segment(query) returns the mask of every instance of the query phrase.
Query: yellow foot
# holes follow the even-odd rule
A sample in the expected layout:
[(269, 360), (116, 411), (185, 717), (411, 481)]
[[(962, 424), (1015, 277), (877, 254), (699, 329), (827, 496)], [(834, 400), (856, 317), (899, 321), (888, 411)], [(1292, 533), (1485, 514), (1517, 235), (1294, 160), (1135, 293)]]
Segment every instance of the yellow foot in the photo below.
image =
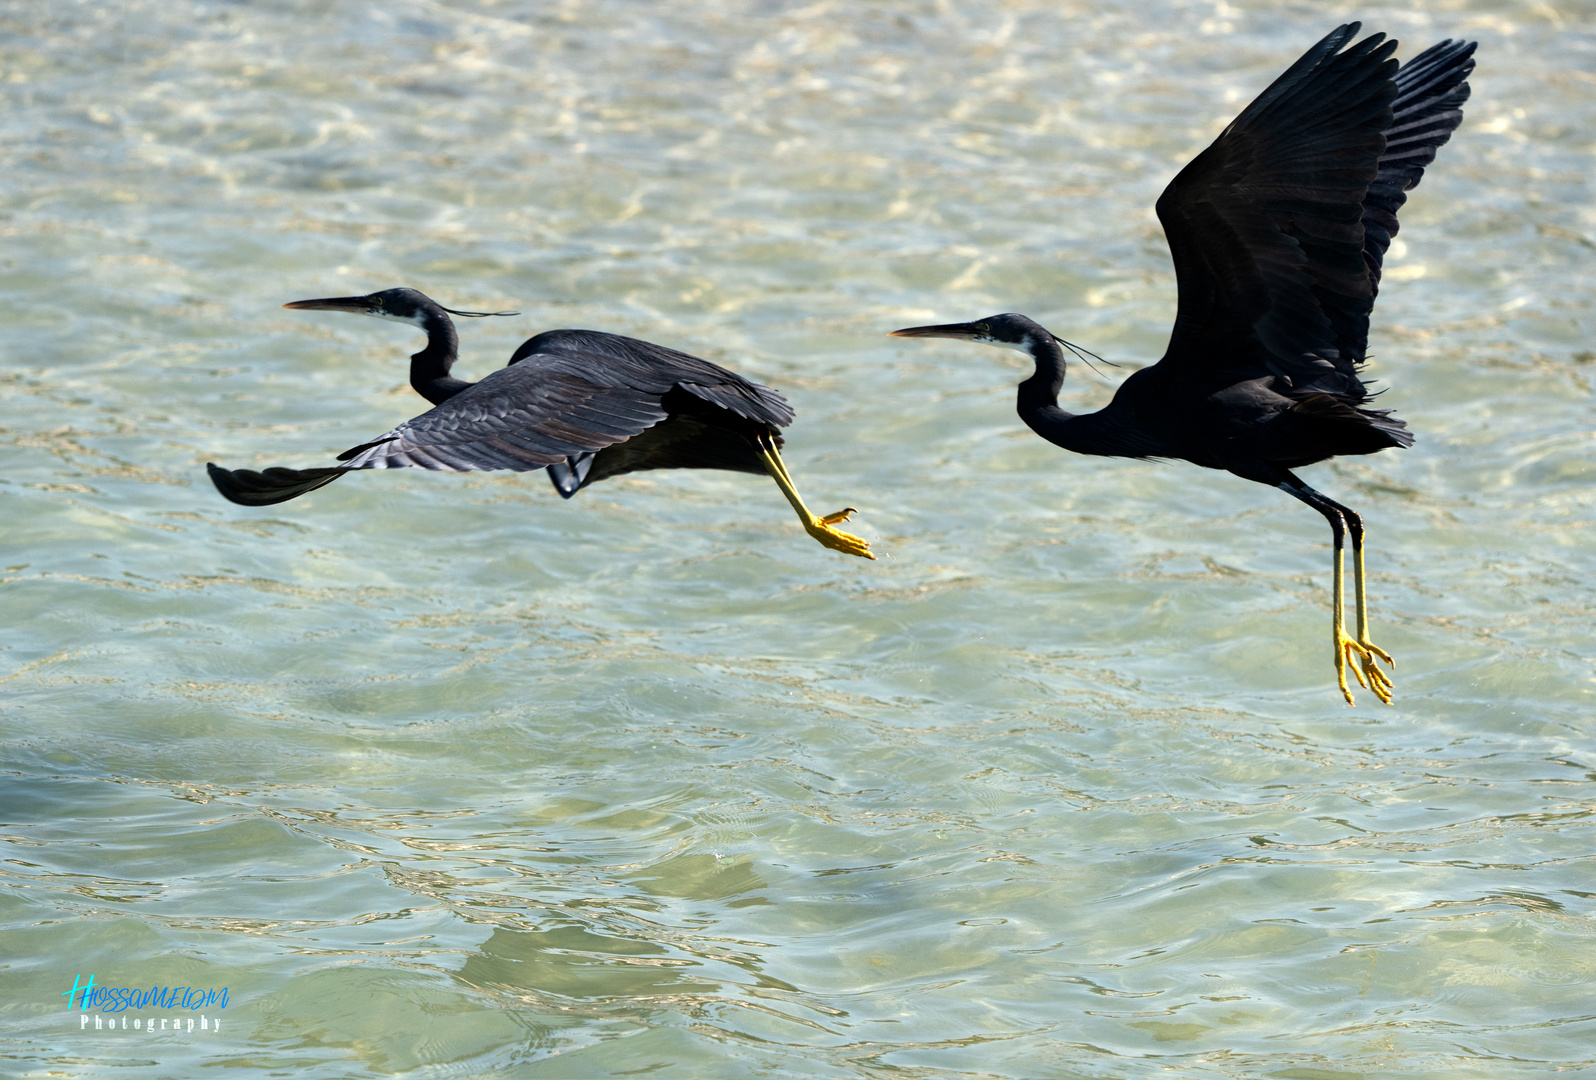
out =
[(1389, 675), (1378, 666), (1376, 660), (1384, 661), (1388, 666), (1394, 666), (1394, 660), (1388, 653), (1371, 642), (1355, 640), (1344, 634), (1340, 636), (1337, 660), (1337, 668), (1339, 687), (1349, 705), (1355, 704), (1346, 680), (1346, 670), (1349, 666), (1361, 687), (1371, 690), (1384, 704), (1392, 704), (1394, 685)]
[(868, 542), (852, 534), (833, 528), (833, 525), (846, 521), (856, 510), (850, 507), (838, 512), (819, 517), (812, 517), (805, 527), (807, 532), (824, 546), (843, 553), (874, 560), (875, 556), (870, 551)]

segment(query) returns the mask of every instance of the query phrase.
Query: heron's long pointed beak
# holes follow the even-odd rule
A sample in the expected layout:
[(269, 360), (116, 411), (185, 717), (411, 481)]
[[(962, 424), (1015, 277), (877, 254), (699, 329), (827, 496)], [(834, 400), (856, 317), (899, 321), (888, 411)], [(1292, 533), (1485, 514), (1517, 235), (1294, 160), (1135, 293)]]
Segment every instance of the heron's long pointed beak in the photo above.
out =
[(960, 323), (913, 327), (892, 331), (890, 336), (907, 337), (940, 337), (964, 340), (974, 340), (985, 332), (985, 327), (975, 323)]
[(375, 306), (369, 296), (356, 296), (305, 300), (287, 303), (281, 306), (287, 309), (314, 310), (329, 310), (363, 314), (373, 313)]

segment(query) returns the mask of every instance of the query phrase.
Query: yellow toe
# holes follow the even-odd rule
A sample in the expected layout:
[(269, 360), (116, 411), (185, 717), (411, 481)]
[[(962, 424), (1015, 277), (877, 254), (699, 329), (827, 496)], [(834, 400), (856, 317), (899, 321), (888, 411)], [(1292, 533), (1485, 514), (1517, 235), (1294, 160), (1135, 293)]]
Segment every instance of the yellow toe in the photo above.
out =
[(876, 558), (871, 552), (868, 542), (852, 534), (830, 527), (834, 521), (846, 520), (846, 514), (852, 511), (843, 511), (841, 516), (835, 514), (822, 518), (812, 518), (806, 529), (812, 537), (824, 546), (843, 553), (872, 560)]
[(1378, 647), (1366, 642), (1361, 642), (1343, 634), (1339, 644), (1337, 663), (1339, 685), (1349, 704), (1355, 704), (1346, 683), (1345, 670), (1350, 668), (1359, 685), (1371, 691), (1385, 704), (1392, 704), (1394, 684), (1389, 675), (1377, 665), (1376, 658), (1382, 659), (1388, 664), (1394, 664), (1388, 654)]

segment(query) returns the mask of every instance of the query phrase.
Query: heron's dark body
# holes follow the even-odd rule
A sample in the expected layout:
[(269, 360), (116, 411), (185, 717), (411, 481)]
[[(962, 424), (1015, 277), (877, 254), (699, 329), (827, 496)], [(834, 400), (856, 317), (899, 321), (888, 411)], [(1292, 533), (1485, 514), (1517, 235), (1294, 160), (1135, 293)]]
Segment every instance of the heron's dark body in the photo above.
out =
[(1019, 388), (1018, 412), (1033, 431), (1066, 449), (1091, 455), (1180, 459), (1274, 485), (1284, 482), (1289, 470), (1334, 457), (1412, 445), (1413, 437), (1389, 411), (1365, 407), (1370, 394), (1358, 374), (1366, 358), (1368, 326), (1386, 250), (1397, 229), (1396, 212), (1460, 120), (1474, 44), (1444, 41), (1399, 68), (1381, 34), (1340, 51), (1358, 30), (1353, 23), (1328, 36), (1279, 78), (1172, 181), (1156, 205), (1178, 271), (1179, 309), (1165, 358), (1127, 378), (1107, 408), (1086, 415), (1069, 415), (1056, 404), (1064, 375), (1064, 356), (1054, 336), (1022, 316), (1001, 317), (1025, 324), (1021, 340), (1037, 361), (1036, 374)]
[(568, 497), (581, 488), (623, 473), (662, 468), (703, 468), (764, 475), (767, 469), (753, 449), (755, 438), (766, 434), (781, 448), (780, 428), (792, 423), (793, 411), (780, 393), (695, 356), (636, 339), (589, 330), (553, 330), (529, 338), (512, 356), (509, 365), (529, 364), (543, 376), (558, 378), (577, 356), (585, 364), (600, 356), (606, 378), (657, 400), (657, 409), (664, 417), (636, 435), (597, 451), (576, 490), (560, 492)]
[(375, 439), (339, 454), (340, 467), (320, 469), (209, 470), (220, 491), (231, 500), (248, 505), (270, 505), (307, 493), (354, 469), (414, 467), (447, 471), (548, 469), (555, 487), (564, 498), (609, 477), (646, 469), (679, 468), (719, 469), (765, 475), (766, 469), (753, 444), (761, 435), (782, 446), (779, 430), (793, 420), (793, 410), (779, 393), (701, 358), (633, 338), (591, 330), (563, 329), (536, 334), (517, 349), (506, 366), (473, 383), (452, 376), (458, 341), (452, 321), (437, 304), (414, 290), (393, 290), (415, 306), (414, 322), (429, 335), (427, 346), (412, 356), (410, 385), (435, 407)]
[(1232, 383), (1193, 403), (1178, 385), (1171, 387), (1154, 366), (1130, 375), (1107, 407), (1095, 413), (1071, 416), (1056, 407), (1057, 387), (1050, 378), (1038, 386), (1033, 378), (1020, 386), (1019, 416), (1041, 436), (1068, 450), (1090, 455), (1181, 459), (1206, 468), (1226, 470), (1263, 482), (1279, 482), (1273, 470), (1290, 470), (1342, 455), (1366, 454), (1413, 443), (1403, 423), (1382, 411), (1359, 408), (1354, 397), (1321, 392), (1297, 393), (1279, 377), (1266, 375)]

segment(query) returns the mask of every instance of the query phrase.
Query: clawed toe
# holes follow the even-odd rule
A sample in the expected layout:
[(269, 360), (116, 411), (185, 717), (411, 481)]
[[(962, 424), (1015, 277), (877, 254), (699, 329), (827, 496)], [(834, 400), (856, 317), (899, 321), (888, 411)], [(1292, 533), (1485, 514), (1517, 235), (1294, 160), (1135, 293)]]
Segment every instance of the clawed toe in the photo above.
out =
[(1356, 704), (1346, 683), (1344, 672), (1349, 668), (1360, 686), (1371, 691), (1385, 704), (1392, 704), (1394, 684), (1389, 675), (1377, 665), (1377, 658), (1394, 667), (1394, 662), (1387, 652), (1368, 642), (1362, 642), (1344, 636), (1340, 643), (1340, 688), (1349, 705)]
[(767, 436), (756, 441), (755, 447), (766, 469), (796, 512), (806, 531), (823, 546), (847, 554), (874, 560), (868, 542), (856, 536), (831, 527), (846, 520), (857, 511), (853, 506), (825, 516), (815, 516), (805, 506), (783, 464), (774, 439)]
[[(876, 558), (871, 552), (869, 543), (861, 538), (849, 533), (830, 527), (832, 522), (847, 519), (836, 515), (830, 515), (824, 518), (814, 518), (807, 530), (816, 540), (824, 546), (843, 553), (872, 560)], [(853, 511), (844, 511), (845, 514)]]

